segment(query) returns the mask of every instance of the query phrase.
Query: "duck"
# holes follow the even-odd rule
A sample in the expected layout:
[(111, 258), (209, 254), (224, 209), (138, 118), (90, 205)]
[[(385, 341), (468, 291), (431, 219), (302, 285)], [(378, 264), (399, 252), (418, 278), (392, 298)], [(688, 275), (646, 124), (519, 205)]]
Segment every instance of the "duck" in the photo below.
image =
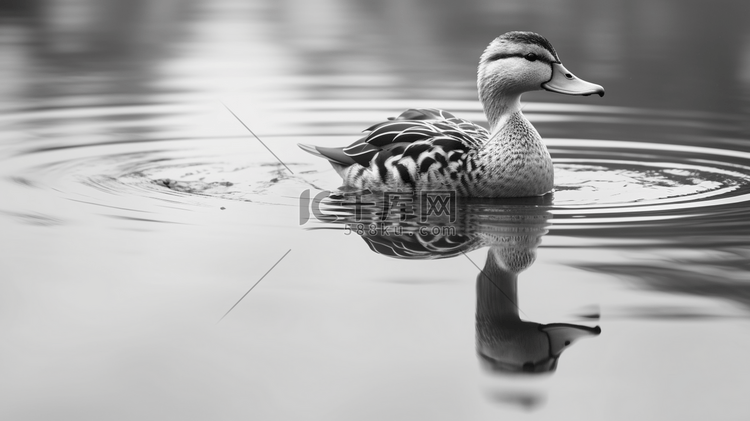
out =
[(341, 177), (346, 189), (377, 191), (452, 191), (462, 197), (503, 198), (541, 196), (551, 192), (554, 186), (554, 171), (551, 157), (538, 132), (522, 113), (520, 100), (523, 93), (538, 90), (542, 90), (569, 95), (604, 95), (604, 87), (580, 79), (565, 68), (552, 44), (540, 34), (526, 31), (510, 31), (494, 39), (481, 54), (477, 72), (478, 97), (488, 121), (489, 129), (443, 110), (431, 108), (406, 110), (397, 117), (370, 126), (363, 137), (346, 147), (327, 147), (299, 144), (303, 150), (328, 161)]

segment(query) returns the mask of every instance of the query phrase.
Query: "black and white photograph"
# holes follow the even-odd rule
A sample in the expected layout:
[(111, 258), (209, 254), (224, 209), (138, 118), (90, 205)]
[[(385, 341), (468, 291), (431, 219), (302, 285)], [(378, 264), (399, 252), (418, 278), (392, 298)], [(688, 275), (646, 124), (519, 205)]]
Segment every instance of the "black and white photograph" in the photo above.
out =
[(719, 0), (0, 0), (0, 421), (488, 421), (492, 420), (663, 421), (750, 420), (750, 254), (750, 1)]

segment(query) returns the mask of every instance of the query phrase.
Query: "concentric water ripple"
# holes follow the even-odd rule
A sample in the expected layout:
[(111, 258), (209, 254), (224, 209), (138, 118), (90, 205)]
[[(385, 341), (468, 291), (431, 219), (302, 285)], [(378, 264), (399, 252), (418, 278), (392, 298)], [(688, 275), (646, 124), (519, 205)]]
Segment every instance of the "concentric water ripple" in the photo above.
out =
[(664, 220), (700, 215), (715, 208), (737, 205), (750, 201), (750, 153), (712, 148), (637, 142), (551, 139), (547, 142), (555, 159), (557, 180), (553, 213), (558, 224), (581, 224), (584, 218), (587, 224)]
[[(195, 205), (220, 206), (230, 200), (272, 205), (296, 206), (303, 190), (335, 190), (340, 180), (326, 163), (308, 156), (295, 147), (300, 142), (339, 146), (351, 142), (359, 129), (403, 106), (400, 102), (312, 101), (285, 107), (271, 103), (261, 119), (253, 118), (258, 111), (236, 106), (237, 113), (251, 123), (259, 120), (257, 133), (283, 162), (279, 161), (216, 103), (189, 106), (151, 105), (104, 108), (68, 108), (11, 113), (2, 118), (11, 127), (41, 126), (40, 120), (58, 127), (53, 142), (43, 136), (18, 144), (14, 156), (5, 161), (9, 176), (16, 184), (46, 188), (72, 200), (84, 200), (97, 205), (143, 212), (144, 198), (178, 207)], [(744, 208), (750, 200), (750, 153), (732, 149), (739, 141), (702, 140), (702, 144), (715, 143), (721, 147), (694, 146), (673, 141), (588, 139), (550, 138), (545, 139), (555, 162), (556, 186), (552, 203), (544, 205), (553, 216), (553, 229), (589, 229), (680, 220)], [(544, 134), (544, 124), (588, 123), (607, 127), (673, 124), (674, 128), (721, 126), (733, 117), (691, 113), (660, 115), (644, 110), (532, 103), (524, 111)], [(481, 114), (476, 103), (452, 101), (444, 107), (481, 122)], [(277, 116), (282, 113), (293, 122), (282, 126)], [(140, 125), (145, 133), (133, 134)], [(78, 123), (60, 124), (72, 118)], [(169, 223), (170, 214), (160, 217)]]

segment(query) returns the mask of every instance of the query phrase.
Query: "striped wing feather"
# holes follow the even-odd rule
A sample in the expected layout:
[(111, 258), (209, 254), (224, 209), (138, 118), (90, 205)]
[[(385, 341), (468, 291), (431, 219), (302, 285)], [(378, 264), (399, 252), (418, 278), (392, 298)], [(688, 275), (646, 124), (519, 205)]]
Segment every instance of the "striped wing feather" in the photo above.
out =
[(342, 149), (343, 154), (351, 159), (351, 163), (356, 163), (366, 167), (370, 166), (375, 157), (375, 163), (385, 162), (388, 158), (402, 154), (417, 161), (420, 155), (435, 148), (439, 148), (445, 152), (452, 151), (457, 152), (456, 157), (472, 149), (477, 148), (487, 141), (489, 137), (487, 130), (469, 121), (458, 118), (446, 111), (435, 109), (408, 109), (397, 117), (374, 125), (365, 130), (370, 132), (351, 145)]

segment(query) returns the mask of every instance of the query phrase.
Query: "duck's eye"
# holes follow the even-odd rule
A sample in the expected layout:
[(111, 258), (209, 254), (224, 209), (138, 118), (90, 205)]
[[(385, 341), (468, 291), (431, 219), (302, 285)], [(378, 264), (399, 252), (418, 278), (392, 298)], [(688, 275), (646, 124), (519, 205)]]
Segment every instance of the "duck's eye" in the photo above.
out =
[(529, 53), (524, 56), (525, 59), (531, 62), (533, 62), (537, 60), (538, 58), (538, 56), (534, 53)]

